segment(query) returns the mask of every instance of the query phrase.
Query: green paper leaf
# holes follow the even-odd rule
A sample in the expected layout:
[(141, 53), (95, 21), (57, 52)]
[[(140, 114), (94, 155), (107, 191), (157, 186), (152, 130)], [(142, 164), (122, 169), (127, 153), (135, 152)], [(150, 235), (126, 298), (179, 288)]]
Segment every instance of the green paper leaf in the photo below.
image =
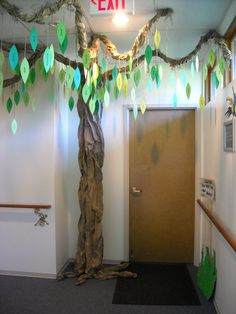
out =
[(104, 57), (103, 56), (101, 64), (102, 74), (106, 71), (106, 58)]
[(68, 35), (66, 34), (63, 42), (62, 43), (62, 44), (59, 43), (60, 50), (62, 53), (63, 55), (67, 49), (68, 45)]
[(47, 74), (51, 66), (51, 62), (52, 58), (50, 49), (47, 47), (44, 52), (43, 58), (44, 66), (46, 72)]
[(42, 59), (38, 59), (36, 62), (36, 69), (41, 76), (43, 76), (44, 68), (43, 62)]
[(55, 53), (53, 44), (51, 44), (49, 48), (51, 56), (51, 61), (50, 68), (52, 68), (54, 64), (55, 57)]
[(208, 61), (211, 67), (212, 69), (215, 63), (215, 54), (213, 50), (211, 48), (210, 51), (208, 53)]
[(146, 110), (146, 105), (144, 101), (144, 99), (141, 103), (140, 107), (142, 115), (143, 114), (144, 114)]
[(67, 88), (71, 88), (74, 78), (74, 69), (70, 66), (68, 66), (65, 74), (66, 86)]
[(205, 100), (202, 94), (199, 99), (200, 110), (201, 109), (203, 112), (205, 105)]
[(87, 84), (88, 83), (85, 83), (82, 90), (82, 96), (85, 103), (87, 103), (87, 102), (89, 98), (91, 93), (91, 89), (90, 88)]
[(104, 101), (104, 97), (105, 91), (104, 87), (100, 87), (97, 92), (97, 96), (98, 100), (100, 100), (102, 103)]
[(128, 81), (130, 78), (130, 73), (126, 73), (126, 75), (125, 75)]
[(9, 52), (9, 58), (10, 66), (12, 70), (15, 70), (16, 66), (17, 66), (19, 58), (18, 51), (15, 45), (12, 45), (12, 46)]
[(30, 71), (29, 76), (29, 78), (32, 84), (33, 85), (35, 81), (36, 75), (35, 69), (33, 67)]
[(203, 67), (203, 78), (205, 81), (208, 75), (208, 69), (206, 64), (204, 64)]
[(25, 84), (27, 80), (29, 75), (29, 65), (28, 60), (24, 57), (21, 63), (20, 70), (22, 79)]
[(111, 90), (111, 85), (110, 80), (107, 80), (106, 83), (106, 88), (109, 94), (110, 94)]
[(17, 107), (20, 101), (20, 93), (17, 89), (14, 94), (14, 101), (16, 105)]
[(72, 111), (74, 107), (74, 98), (72, 96), (69, 98), (69, 102), (68, 103), (70, 111)]
[(50, 69), (51, 76), (52, 74), (53, 76), (55, 69), (55, 62)]
[(127, 96), (128, 90), (128, 80), (126, 76), (124, 78), (123, 86), (124, 96)]
[(0, 66), (1, 68), (5, 60), (5, 57), (3, 51), (1, 51), (0, 54)]
[(106, 108), (108, 108), (110, 103), (110, 96), (107, 90), (106, 90), (104, 94), (104, 104)]
[(134, 103), (136, 99), (136, 93), (135, 88), (132, 88), (131, 93), (131, 98), (133, 102)]
[(99, 68), (96, 62), (94, 62), (92, 70), (93, 76), (92, 74), (94, 82), (98, 80), (97, 79), (99, 74)]
[(154, 36), (154, 41), (156, 49), (158, 49), (160, 44), (161, 39), (161, 35), (159, 30), (156, 30)]
[(3, 82), (4, 80), (2, 71), (0, 71), (0, 97), (2, 95), (3, 87)]
[(226, 62), (224, 58), (225, 57), (221, 57), (219, 61), (219, 66), (221, 74), (224, 75), (224, 74), (226, 67)]
[(186, 86), (186, 95), (189, 100), (191, 93), (191, 85), (188, 83)]
[(219, 81), (216, 74), (216, 71), (214, 71), (213, 74), (213, 81), (216, 89), (217, 87), (218, 89), (219, 83)]
[(83, 64), (86, 69), (88, 69), (90, 65), (91, 61), (90, 57), (90, 53), (88, 49), (85, 49), (83, 55)]
[(119, 95), (119, 90), (115, 81), (114, 88), (114, 95), (117, 100)]
[(112, 76), (114, 83), (116, 81), (118, 74), (118, 70), (116, 66), (114, 66), (112, 70)]
[(100, 105), (98, 99), (95, 103), (95, 112), (93, 113), (98, 114), (99, 113), (99, 109)]
[(25, 86), (24, 82), (22, 82), (21, 87), (20, 91), (21, 89), (21, 94), (23, 95), (25, 91)]
[(6, 104), (7, 109), (8, 113), (10, 113), (12, 109), (12, 101), (10, 97), (9, 97)]
[(150, 45), (147, 45), (145, 52), (145, 57), (148, 65), (149, 65), (152, 59), (152, 49)]
[(63, 21), (60, 21), (58, 25), (57, 26), (57, 37), (60, 45), (62, 45), (62, 44), (64, 40), (66, 35), (66, 31), (65, 26)]
[(138, 114), (138, 107), (136, 103), (133, 105), (133, 112), (134, 118), (136, 121)]
[(17, 131), (17, 121), (14, 119), (13, 118), (11, 125), (11, 129), (13, 134), (15, 135)]
[(38, 44), (38, 33), (37, 31), (33, 26), (30, 33), (30, 43), (33, 51), (35, 52), (37, 48)]
[(123, 82), (122, 81), (122, 77), (121, 73), (119, 73), (116, 80), (117, 88), (118, 86), (119, 91), (121, 91)]
[(89, 102), (89, 108), (92, 114), (94, 114), (95, 110), (96, 107), (95, 102), (93, 98), (91, 98)]
[(153, 81), (155, 80), (156, 76), (156, 68), (154, 64), (151, 69), (151, 77)]
[[(133, 66), (133, 60), (132, 56), (130, 56), (129, 63), (129, 71), (132, 72)], [(129, 79), (128, 77), (127, 79)]]
[(30, 100), (28, 92), (25, 92), (23, 96), (23, 100), (26, 107), (29, 105), (29, 100)]
[(74, 73), (74, 80), (75, 88), (78, 90), (79, 87), (81, 82), (81, 74), (79, 68), (77, 67)]
[(141, 76), (141, 72), (139, 68), (135, 71), (134, 76), (134, 81), (137, 88), (140, 82)]
[(64, 83), (65, 77), (65, 73), (64, 69), (61, 69), (59, 73), (59, 79), (62, 85), (63, 81)]

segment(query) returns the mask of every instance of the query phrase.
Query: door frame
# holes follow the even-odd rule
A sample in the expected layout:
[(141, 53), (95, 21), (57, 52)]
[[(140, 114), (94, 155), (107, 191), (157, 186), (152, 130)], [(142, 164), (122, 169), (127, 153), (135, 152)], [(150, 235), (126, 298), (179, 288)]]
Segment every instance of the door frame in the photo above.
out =
[[(130, 218), (129, 201), (130, 194), (129, 187), (129, 171), (130, 173), (129, 164), (129, 143), (130, 125), (129, 114), (133, 107), (133, 106), (129, 104), (125, 104), (123, 107), (124, 135), (123, 133), (124, 147), (124, 180), (123, 184), (124, 188), (124, 260), (129, 262), (129, 216)], [(196, 120), (197, 116), (196, 112), (198, 108), (197, 106), (180, 106), (175, 109), (173, 107), (173, 105), (163, 106), (152, 105), (148, 105), (146, 110), (152, 111), (153, 110), (158, 111), (169, 110), (174, 111), (172, 110), (195, 110), (195, 152), (196, 150)], [(196, 207), (195, 207), (194, 230), (194, 262), (196, 259), (195, 253), (199, 251), (195, 248), (202, 242), (196, 239)], [(196, 198), (196, 194), (198, 181), (197, 174), (197, 168), (196, 158), (195, 159), (195, 200)], [(195, 155), (196, 156), (196, 152)]]

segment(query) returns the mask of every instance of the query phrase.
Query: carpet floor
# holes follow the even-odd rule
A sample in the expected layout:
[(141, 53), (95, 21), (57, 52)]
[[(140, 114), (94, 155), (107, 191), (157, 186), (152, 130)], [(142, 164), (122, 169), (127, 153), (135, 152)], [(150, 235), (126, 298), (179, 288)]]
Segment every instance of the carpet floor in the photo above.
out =
[[(58, 282), (56, 280), (6, 276), (0, 276), (0, 314), (55, 314), (114, 314), (165, 314), (216, 314), (213, 304), (204, 300), (199, 293), (200, 306), (179, 306), (131, 305), (112, 304), (113, 296), (116, 284), (116, 280), (100, 281), (94, 280), (90, 280), (83, 285), (78, 287), (74, 285), (73, 279), (68, 279)], [(195, 281), (196, 275), (196, 269), (191, 265), (188, 266), (191, 276)]]

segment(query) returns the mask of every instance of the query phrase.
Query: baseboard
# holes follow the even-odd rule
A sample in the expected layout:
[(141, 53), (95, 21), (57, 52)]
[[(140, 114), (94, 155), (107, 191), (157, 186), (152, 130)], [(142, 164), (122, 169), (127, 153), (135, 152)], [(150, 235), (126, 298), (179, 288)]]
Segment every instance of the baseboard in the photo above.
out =
[(213, 304), (214, 304), (215, 309), (217, 313), (217, 314), (221, 314), (221, 313), (215, 300), (214, 300)]
[(0, 275), (7, 276), (12, 276), (29, 277), (37, 278), (50, 279), (56, 279), (57, 275), (56, 274), (42, 273), (28, 272), (14, 271), (10, 271), (0, 270)]
[(73, 258), (69, 258), (57, 273), (56, 278), (62, 278), (63, 276), (63, 274), (65, 270), (70, 263), (74, 263), (75, 261), (75, 259)]

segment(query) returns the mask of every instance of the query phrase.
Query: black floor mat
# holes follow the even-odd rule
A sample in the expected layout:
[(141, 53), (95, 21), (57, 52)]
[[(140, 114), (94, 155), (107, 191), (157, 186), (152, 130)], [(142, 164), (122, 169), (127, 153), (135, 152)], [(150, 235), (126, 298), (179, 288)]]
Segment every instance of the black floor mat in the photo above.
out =
[(145, 305), (200, 305), (199, 299), (196, 292), (187, 268), (185, 264), (156, 264), (132, 263), (127, 270), (137, 273), (138, 277), (135, 279), (118, 278), (113, 298), (113, 304), (122, 304)]

